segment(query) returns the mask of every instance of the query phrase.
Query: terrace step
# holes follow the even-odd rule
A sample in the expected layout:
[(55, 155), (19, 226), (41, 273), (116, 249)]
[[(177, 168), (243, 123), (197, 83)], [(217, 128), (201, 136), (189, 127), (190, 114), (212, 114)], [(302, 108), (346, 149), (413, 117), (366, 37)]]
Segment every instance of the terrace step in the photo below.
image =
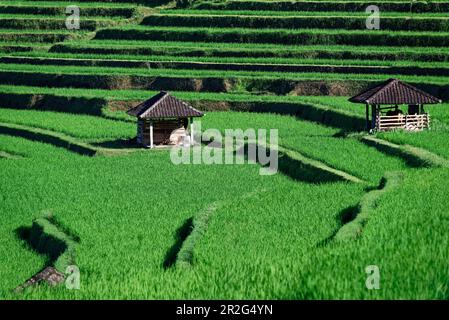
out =
[[(68, 3), (60, 4), (56, 3), (51, 5), (47, 4), (43, 5), (30, 2), (31, 4), (26, 3), (22, 4), (14, 4), (14, 2), (2, 2), (0, 4), (0, 14), (16, 14), (39, 15), (65, 15)], [(86, 6), (81, 3), (75, 4), (80, 7), (80, 12), (83, 17), (99, 16), (106, 17), (113, 17), (111, 16), (129, 18), (135, 14), (136, 8), (131, 5), (120, 7), (116, 6), (108, 7), (106, 3), (102, 4), (98, 4), (98, 6)]]
[(387, 74), (433, 76), (449, 76), (449, 68), (441, 67), (388, 66), (356, 65), (341, 66), (337, 65), (301, 64), (234, 63), (230, 62), (225, 63), (211, 62), (181, 61), (159, 61), (153, 60), (149, 61), (129, 60), (95, 59), (67, 58), (27, 57), (13, 56), (15, 57), (0, 57), (0, 63), (11, 64), (19, 64), (42, 65), (87, 66), (129, 68), (170, 69), (203, 70), (245, 71), (274, 72), (299, 73), (330, 73), (353, 74)]
[[(2, 18), (0, 15), (0, 29), (24, 29), (47, 30), (59, 30), (57, 29), (67, 30), (65, 18), (59, 18), (37, 17), (24, 17), (12, 18), (14, 17)], [(117, 25), (119, 21), (100, 19), (80, 19), (80, 30), (87, 31), (92, 31), (98, 28), (103, 27), (109, 27)]]
[(24, 158), (20, 155), (16, 154), (12, 154), (12, 153), (0, 150), (0, 159), (19, 159)]
[(56, 44), (51, 47), (50, 52), (67, 53), (97, 54), (118, 55), (172, 55), (190, 57), (214, 57), (229, 58), (234, 57), (245, 58), (294, 58), (317, 59), (374, 60), (397, 61), (410, 60), (414, 61), (445, 62), (449, 61), (449, 52), (436, 52), (437, 48), (427, 48), (426, 52), (420, 52), (402, 48), (386, 50), (378, 50), (374, 47), (362, 47), (363, 50), (356, 50), (352, 47), (345, 48), (329, 46), (327, 47), (304, 47), (300, 48), (293, 46), (289, 48), (285, 46), (261, 47), (253, 44), (251, 48), (241, 45), (232, 46), (232, 44), (220, 44), (225, 46), (220, 48), (208, 47), (204, 44), (186, 43), (184, 46), (176, 42), (165, 42), (165, 45), (158, 42), (147, 41), (146, 45), (140, 42), (122, 44), (119, 40), (115, 45), (105, 41), (97, 41), (93, 40), (89, 43), (82, 44), (76, 43), (64, 43)]
[[(159, 14), (178, 15), (191, 16), (189, 15), (216, 16), (228, 16), (259, 17), (305, 17), (303, 16), (312, 17), (354, 17), (365, 18), (369, 17), (370, 13), (368, 13), (364, 10), (358, 11), (325, 11), (327, 12), (319, 11), (277, 11), (255, 10), (201, 10), (189, 8), (185, 9), (181, 8), (170, 8), (166, 9), (162, 8), (158, 12)], [(381, 11), (381, 18), (393, 17), (412, 18), (447, 18), (447, 13), (445, 12), (415, 13), (407, 11), (408, 12), (386, 11)]]
[(30, 30), (23, 30), (19, 31), (15, 30), (7, 30), (7, 32), (0, 32), (0, 41), (6, 41), (10, 42), (14, 41), (21, 42), (49, 43), (63, 42), (63, 41), (72, 37), (73, 36), (66, 32), (50, 32), (46, 33), (38, 32)]
[(367, 193), (363, 197), (360, 201), (357, 207), (357, 212), (353, 212), (354, 217), (349, 217), (353, 219), (342, 226), (335, 234), (332, 239), (337, 242), (342, 242), (354, 240), (360, 236), (372, 213), (375, 209), (379, 200), (385, 193), (390, 192), (399, 186), (403, 179), (403, 173), (399, 172), (390, 172), (385, 174), (378, 188)]
[(115, 28), (105, 29), (98, 31), (94, 39), (125, 40), (147, 40), (170, 41), (208, 42), (239, 43), (258, 43), (292, 45), (348, 45), (361, 46), (365, 45), (393, 46), (391, 47), (400, 46), (423, 47), (427, 46), (440, 47), (449, 47), (449, 33), (437, 32), (439, 33), (425, 32), (391, 32), (370, 30), (350, 31), (334, 29), (309, 30), (265, 29), (257, 30), (253, 29), (197, 28), (146, 27), (141, 26), (130, 28)]
[(29, 140), (42, 142), (66, 149), (71, 152), (81, 155), (93, 156), (96, 154), (97, 150), (90, 145), (77, 139), (61, 133), (57, 133), (52, 131), (38, 128), (25, 126), (23, 125), (0, 122), (0, 134), (4, 134), (8, 135), (21, 137)]
[(228, 1), (222, 2), (204, 1), (193, 5), (194, 9), (209, 10), (255, 10), (290, 11), (329, 11), (364, 12), (367, 6), (374, 4), (380, 7), (380, 11), (413, 12), (449, 12), (449, 2), (414, 2), (412, 6), (408, 1), (401, 2), (399, 1), (377, 1), (373, 2), (359, 1), (262, 1)]
[(0, 44), (0, 52), (5, 53), (25, 52), (30, 52), (36, 49), (31, 45), (22, 45), (4, 44)]
[[(146, 17), (141, 24), (151, 26), (201, 27), (210, 28), (245, 28), (298, 29), (334, 29), (357, 30), (365, 30), (367, 33), (366, 21), (367, 17), (357, 17), (351, 16), (349, 12), (347, 16), (272, 16), (261, 16), (247, 15), (232, 15), (226, 14), (214, 15), (174, 14), (156, 14)], [(381, 21), (381, 29), (399, 31), (400, 30), (415, 31), (449, 31), (449, 19), (441, 17), (388, 17), (382, 16)]]
[(46, 129), (23, 125), (5, 122), (0, 122), (0, 134), (2, 134), (21, 137), (33, 141), (38, 141), (50, 144), (60, 148), (64, 148), (73, 153), (83, 156), (116, 156), (125, 155), (130, 153), (139, 151), (139, 148), (132, 148), (115, 149), (104, 147), (99, 143), (95, 144), (91, 144), (66, 134)]
[(278, 148), (281, 153), (284, 153), (293, 159), (305, 164), (324, 171), (341, 179), (344, 180), (355, 183), (362, 183), (365, 182), (361, 179), (348, 173), (334, 168), (329, 166), (325, 163), (305, 156), (299, 152), (285, 147), (279, 146)]
[[(4, 101), (0, 107), (14, 109), (31, 109), (94, 115), (109, 118), (117, 119), (117, 111), (126, 111), (137, 105), (144, 99), (157, 93), (153, 91), (136, 90), (130, 91), (118, 90), (114, 91), (97, 89), (93, 90), (85, 89), (37, 87), (11, 86), (0, 86), (0, 100)], [(305, 120), (321, 123), (327, 126), (345, 130), (360, 131), (365, 129), (365, 119), (361, 116), (340, 110), (334, 106), (319, 104), (306, 98), (291, 96), (265, 96), (244, 94), (222, 93), (218, 94), (182, 92), (172, 92), (178, 97), (188, 102), (194, 107), (200, 110), (211, 111), (231, 111), (265, 113), (273, 113), (293, 116)], [(109, 113), (114, 111), (114, 115)]]
[[(118, 68), (109, 68), (76, 67), (64, 66), (52, 67), (47, 70), (43, 67), (38, 68), (26, 65), (11, 65), (5, 64), (0, 69), (0, 84), (35, 86), (86, 88), (97, 89), (133, 89), (208, 92), (238, 92), (267, 93), (282, 95), (288, 94), (295, 95), (352, 95), (378, 82), (381, 78), (374, 75), (338, 74), (330, 74), (324, 82), (321, 75), (307, 73), (287, 74), (282, 77), (275, 73), (250, 73), (242, 71), (222, 75), (225, 71), (178, 70), (174, 69), (136, 69), (134, 74), (132, 69)], [(445, 98), (449, 95), (449, 87), (445, 84), (432, 83), (422, 79), (410, 80), (402, 76), (404, 81), (420, 86), (440, 97)], [(394, 77), (392, 74), (387, 77)]]
[(399, 155), (404, 158), (408, 161), (412, 161), (416, 164), (418, 163), (420, 167), (444, 167), (449, 168), (449, 160), (438, 155), (432, 152), (422, 148), (412, 146), (407, 144), (403, 145), (396, 144), (382, 139), (371, 136), (366, 136), (362, 138), (363, 142), (369, 145), (373, 146), (382, 150), (389, 150), (388, 153), (394, 153)]

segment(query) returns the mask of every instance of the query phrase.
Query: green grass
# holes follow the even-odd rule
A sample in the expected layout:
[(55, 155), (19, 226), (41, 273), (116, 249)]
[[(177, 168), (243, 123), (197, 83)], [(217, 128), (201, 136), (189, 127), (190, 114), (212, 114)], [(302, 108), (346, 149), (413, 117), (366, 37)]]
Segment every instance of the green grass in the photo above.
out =
[[(42, 159), (50, 157), (59, 160), (64, 159), (68, 156), (72, 156), (72, 154), (68, 153), (62, 148), (56, 148), (48, 144), (40, 142), (28, 140), (17, 137), (5, 135), (0, 135), (1, 145), (0, 150), (6, 152), (10, 154), (19, 156), (25, 158), (42, 158)], [(18, 162), (14, 161), (17, 166), (20, 167), (20, 161), (25, 159), (17, 159)], [(4, 164), (3, 160), (4, 161), (12, 161), (9, 159), (2, 159), (2, 164)], [(2, 167), (2, 169), (2, 175), (4, 172)]]
[[(364, 195), (366, 184), (320, 181), (317, 175), (316, 185), (291, 178), (292, 171), (299, 170), (298, 175), (305, 174), (298, 164), (290, 163), (290, 171), (283, 168), (277, 175), (268, 177), (258, 176), (258, 165), (209, 166), (172, 165), (167, 151), (151, 151), (134, 153), (117, 157), (82, 157), (48, 145), (8, 136), (0, 136), (1, 150), (27, 156), (23, 159), (1, 159), (3, 179), (0, 188), (3, 200), (0, 204), (8, 223), (2, 225), (3, 240), (0, 250), (5, 258), (2, 271), (7, 279), (2, 282), (2, 290), (13, 288), (43, 267), (42, 257), (36, 256), (14, 236), (14, 230), (22, 226), (29, 226), (33, 219), (51, 211), (64, 228), (80, 237), (76, 258), (81, 271), (81, 291), (70, 291), (62, 287), (55, 289), (43, 287), (18, 296), (7, 293), (7, 298), (51, 299), (124, 298), (262, 298), (366, 297), (362, 270), (372, 254), (368, 252), (358, 260), (347, 258), (344, 262), (350, 268), (361, 268), (362, 276), (353, 273), (352, 281), (360, 284), (355, 291), (348, 291), (343, 281), (347, 281), (348, 273), (342, 270), (333, 280), (327, 275), (316, 283), (317, 274), (311, 273), (311, 262), (319, 270), (327, 270), (329, 255), (344, 250), (344, 246), (318, 247), (322, 242), (341, 227), (340, 215), (346, 208), (355, 206)], [(416, 172), (402, 165), (400, 160), (383, 155), (352, 138), (331, 138), (339, 130), (300, 120), (290, 116), (225, 112), (208, 114), (203, 119), (203, 128), (279, 128), (280, 143), (306, 153), (302, 148), (307, 145), (316, 152), (315, 157), (326, 162), (332, 162), (341, 169), (349, 171), (353, 165), (364, 174), (370, 185), (378, 185), (376, 179), (389, 169), (408, 172), (408, 182)], [(1, 110), (0, 116), (34, 127), (43, 127), (89, 140), (102, 137), (107, 130), (116, 131), (118, 122), (92, 117), (49, 112)], [(177, 230), (190, 218), (202, 219), (200, 212), (208, 212), (206, 224), (190, 247), (190, 270), (176, 266), (164, 270), (164, 262), (176, 240)], [(395, 284), (393, 289), (371, 297), (442, 297), (439, 291)], [(414, 242), (414, 247), (407, 247), (403, 250), (421, 249), (423, 260), (431, 259), (438, 248), (434, 243), (439, 239), (444, 242), (444, 234), (432, 233), (431, 237)], [(416, 275), (431, 283), (440, 281), (445, 286), (445, 269), (438, 263), (439, 268), (430, 273), (424, 267), (426, 263), (418, 264), (414, 272), (401, 273), (400, 277)], [(382, 228), (383, 236), (398, 239), (395, 233), (384, 233), (384, 229), (403, 220), (403, 209), (382, 209), (388, 205), (383, 195), (379, 202), (380, 208), (394, 220)], [(377, 241), (370, 228), (379, 223), (377, 207), (372, 213), (360, 241)], [(188, 192), (179, 192), (179, 181), (187, 181)], [(430, 214), (420, 202), (413, 210)], [(159, 186), (151, 192), (135, 185)], [(410, 224), (424, 215), (409, 216)], [(391, 259), (387, 266), (395, 267), (399, 260)], [(422, 230), (431, 230), (431, 225), (421, 225)], [(407, 189), (401, 193), (398, 197), (409, 196)], [(431, 207), (439, 205), (432, 196)], [(356, 248), (356, 243), (347, 245)], [(25, 259), (30, 254), (34, 259)], [(318, 255), (324, 258), (316, 261)]]
[[(363, 11), (370, 3), (366, 1), (344, 1), (340, 0), (336, 1), (323, 0), (311, 1), (277, 1), (267, 0), (254, 1), (201, 1), (194, 4), (194, 8), (206, 10), (212, 9), (251, 10), (276, 10), (280, 11), (284, 10), (291, 11), (301, 10), (308, 11), (306, 10), (325, 11), (340, 10)], [(415, 2), (412, 8), (414, 12), (419, 12), (448, 11), (447, 6), (444, 7), (446, 0), (436, 0), (429, 3), (423, 1)], [(381, 6), (385, 11), (392, 10), (403, 11), (410, 12), (410, 0), (404, 0), (394, 1), (388, 0), (380, 0)]]
[[(314, 15), (309, 14), (303, 15), (270, 15), (269, 13), (265, 15), (261, 12), (257, 15), (245, 15), (245, 12), (226, 12), (228, 13), (211, 12), (204, 14), (195, 14), (195, 12), (191, 12), (179, 14), (172, 12), (168, 14), (156, 14), (144, 18), (142, 24), (152, 26), (173, 26), (221, 28), (228, 28), (233, 27), (238, 28), (277, 29), (321, 29), (366, 30), (366, 23), (368, 14), (362, 15), (357, 14), (351, 15), (351, 10), (338, 15), (334, 15), (329, 13)], [(401, 30), (414, 31), (448, 31), (449, 27), (448, 20), (443, 16), (437, 17), (421, 16), (413, 17), (407, 16), (391, 15), (382, 12), (382, 30), (386, 30), (397, 31)]]
[[(445, 196), (449, 174), (448, 169), (430, 169), (421, 171), (412, 170), (406, 172), (404, 180), (396, 190), (382, 195), (376, 209), (372, 212), (359, 240), (342, 245), (331, 245), (322, 249), (314, 247), (314, 255), (301, 270), (302, 280), (291, 290), (296, 292), (294, 298), (306, 298), (325, 299), (334, 297), (337, 292), (346, 292), (340, 298), (373, 299), (447, 299), (449, 295), (447, 279), (449, 274), (447, 263), (448, 253), (444, 245), (449, 239), (445, 230), (448, 226), (448, 214), (446, 209), (448, 200)], [(377, 265), (380, 270), (380, 290), (367, 290), (365, 286), (366, 275), (365, 268), (369, 265)], [(420, 196), (410, 196), (417, 193)], [(327, 263), (317, 263), (324, 260)]]
[(372, 30), (368, 32), (361, 30), (323, 29), (291, 30), (287, 29), (262, 29), (258, 30), (241, 28), (203, 28), (181, 27), (155, 27), (130, 25), (119, 28), (112, 28), (100, 30), (96, 35), (95, 39), (137, 40), (180, 41), (221, 42), (264, 43), (294, 45), (370, 45), (375, 44), (383, 46), (429, 46), (448, 47), (447, 32), (400, 31)]
[[(77, 75), (97, 75), (95, 76), (109, 75), (126, 76), (124, 75), (171, 77), (214, 77), (223, 78), (227, 76), (230, 78), (246, 78), (269, 79), (309, 80), (322, 80), (322, 73), (316, 73), (265, 72), (253, 71), (225, 71), (205, 70), (161, 69), (126, 68), (66, 66), (41, 66), (18, 64), (0, 64), (0, 71), (41, 74), (64, 74), (64, 76)], [(428, 76), (405, 76), (394, 74), (383, 75), (369, 74), (341, 74), (331, 73), (326, 76), (326, 80), (347, 80), (354, 81), (358, 80), (373, 81), (380, 81), (386, 78), (401, 78), (402, 80), (414, 83), (445, 84), (447, 83), (446, 77)]]
[[(373, 67), (377, 66), (388, 67), (400, 67), (425, 68), (443, 68), (449, 66), (449, 62), (420, 62), (420, 67), (416, 67), (416, 61), (410, 61), (359, 60), (321, 59), (282, 58), (248, 58), (226, 57), (188, 57), (177, 55), (169, 56), (171, 55), (135, 55), (88, 53), (71, 53), (49, 52), (29, 52), (27, 53), (19, 52), (8, 54), (8, 56), (23, 57), (46, 58), (51, 59), (53, 58), (66, 59), (70, 62), (68, 59), (89, 60), (109, 60), (140, 61), (191, 62), (218, 63), (223, 64), (254, 64), (271, 65), (275, 64), (286, 65), (303, 65), (332, 66), (343, 66), (347, 67), (354, 66), (368, 66)], [(368, 67), (366, 73), (371, 72)], [(47, 60), (49, 65), (52, 60)], [(25, 59), (23, 63), (28, 62)], [(52, 64), (57, 64), (57, 61)]]
[(346, 138), (346, 139), (331, 137), (316, 137), (312, 135), (298, 136), (293, 137), (284, 144), (290, 148), (296, 150), (310, 157), (322, 160), (331, 166), (338, 169), (343, 170), (360, 178), (370, 181), (375, 184), (380, 180), (385, 171), (405, 169), (406, 165), (402, 161), (394, 157), (389, 157), (372, 148), (368, 147), (364, 145), (356, 139)]
[[(150, 90), (113, 90), (91, 89), (63, 88), (34, 87), (25, 86), (0, 85), (0, 92), (7, 94), (44, 94), (62, 97), (101, 98), (112, 100), (141, 100), (155, 95), (158, 91)], [(214, 93), (200, 92), (202, 93), (193, 92), (182, 92), (170, 91), (181, 99), (192, 100), (223, 101), (229, 101), (242, 102), (246, 101), (265, 102), (300, 102), (303, 98), (309, 100), (317, 101), (312, 97), (284, 96), (257, 95), (239, 94)], [(335, 99), (345, 100), (345, 98), (337, 97), (330, 97)], [(325, 97), (319, 97), (324, 99)]]
[(51, 260), (54, 260), (53, 265), (59, 272), (64, 273), (68, 267), (76, 264), (76, 250), (77, 242), (68, 235), (55, 224), (50, 217), (44, 217), (34, 220), (29, 232), (29, 238), (27, 239), (31, 247), (36, 251), (44, 253), (49, 256)]
[[(1, 194), (7, 194), (20, 187), (21, 194), (28, 194), (25, 186), (33, 186), (34, 193), (42, 201), (19, 202), (25, 205), (21, 208), (16, 208), (15, 213), (24, 212), (20, 215), (8, 220), (9, 231), (4, 230), (8, 241), (17, 241), (12, 232), (17, 227), (30, 224), (33, 216), (37, 216), (44, 210), (52, 212), (65, 227), (76, 232), (81, 240), (77, 250), (77, 259), (81, 272), (81, 290), (69, 292), (63, 288), (53, 290), (42, 288), (34, 292), (28, 292), (22, 296), (6, 295), (13, 298), (48, 298), (56, 295), (60, 298), (106, 297), (113, 298), (138, 297), (155, 298), (186, 297), (189, 293), (196, 296), (199, 292), (191, 291), (193, 278), (186, 276), (178, 269), (164, 271), (162, 265), (166, 254), (172, 245), (174, 232), (188, 218), (193, 216), (207, 205), (216, 201), (225, 201), (227, 205), (238, 203), (235, 194), (263, 187), (269, 192), (276, 189), (295, 190), (304, 197), (320, 189), (320, 186), (310, 187), (308, 192), (302, 194), (303, 186), (281, 175), (266, 179), (257, 174), (258, 166), (174, 166), (170, 163), (167, 152), (149, 152), (114, 158), (98, 158), (68, 157), (58, 161), (52, 159), (52, 152), (47, 152), (45, 157), (33, 157), (21, 165), (8, 160), (4, 167), (8, 172), (5, 177), (8, 184), (1, 183)], [(148, 199), (148, 191), (141, 190), (136, 195), (135, 183), (149, 183), (159, 186), (151, 207), (146, 206), (137, 201), (128, 202), (130, 198), (142, 196)], [(335, 188), (346, 195), (342, 205), (346, 202), (355, 201), (361, 187), (342, 183), (328, 186), (327, 189)], [(189, 185), (195, 192), (181, 193), (170, 191), (178, 185), (179, 179), (191, 181)], [(2, 202), (2, 210), (7, 210), (12, 205), (17, 206), (17, 198), (9, 198)], [(22, 265), (22, 269), (38, 271), (42, 264), (29, 262)], [(226, 176), (227, 188), (220, 185), (212, 186), (209, 182)], [(4, 271), (13, 274), (23, 274), (11, 271), (10, 266), (16, 267), (15, 263), (6, 258)], [(2, 284), (18, 284), (24, 278), (14, 277), (13, 281), (2, 282)], [(325, 223), (319, 223), (326, 232), (330, 229)], [(42, 171), (48, 169), (45, 180), (42, 179)], [(168, 174), (154, 176), (154, 170)], [(202, 173), (202, 179), (196, 179), (199, 169)], [(6, 248), (2, 248), (6, 256), (11, 256)], [(21, 174), (26, 174), (26, 181), (20, 178)], [(297, 203), (297, 209), (302, 210), (302, 204)], [(126, 175), (116, 174), (125, 169)], [(177, 200), (173, 201), (173, 194), (178, 194)], [(242, 204), (246, 203), (246, 199), (240, 199)], [(133, 264), (124, 264), (131, 259)], [(171, 290), (159, 290), (163, 287)], [(143, 246), (149, 250), (142, 251)], [(323, 195), (328, 192), (321, 190)], [(116, 200), (104, 201), (112, 198)], [(25, 246), (21, 250), (27, 251)], [(142, 172), (143, 165), (146, 169)]]
[[(70, 1), (0, 1), (0, 6), (29, 6), (34, 7), (38, 6), (47, 7), (64, 7), (74, 4)], [(100, 2), (90, 1), (81, 1), (76, 5), (82, 8), (96, 7), (115, 8), (117, 7), (122, 8), (122, 7), (129, 8), (134, 8), (135, 5), (128, 3), (121, 3), (105, 1)]]
[(339, 61), (352, 60), (364, 60), (366, 64), (368, 60), (378, 60), (387, 63), (406, 61), (439, 62), (449, 61), (448, 48), (424, 47), (413, 47), (351, 46), (328, 45), (330, 46), (310, 45), (303, 46), (266, 44), (255, 43), (250, 45), (239, 43), (215, 43), (213, 47), (208, 43), (202, 42), (144, 41), (110, 40), (92, 40), (72, 42), (68, 41), (54, 46), (51, 50), (53, 52), (87, 54), (102, 54), (103, 56), (118, 55), (148, 56), (155, 55), (159, 56), (214, 57), (224, 60), (230, 58), (258, 58), (283, 59), (287, 58), (304, 59), (330, 59)]
[[(367, 181), (375, 185), (379, 182), (385, 171), (406, 169), (406, 165), (400, 160), (396, 158), (386, 156), (374, 149), (363, 144), (354, 138), (339, 138), (333, 137), (339, 133), (339, 129), (333, 129), (316, 124), (311, 122), (299, 121), (292, 117), (288, 116), (276, 116), (268, 114), (256, 114), (242, 113), (234, 118), (248, 125), (253, 128), (278, 128), (280, 139), (279, 144), (284, 147), (297, 151), (304, 155), (314, 159), (322, 161), (332, 167), (349, 173)], [(238, 123), (229, 119), (228, 111), (223, 113), (214, 113), (212, 120), (207, 119), (212, 122), (211, 128), (220, 128), (228, 125), (232, 127), (238, 127)]]
[[(46, 34), (50, 35), (55, 34), (73, 34), (74, 32), (73, 30), (60, 30), (56, 31), (50, 30), (42, 30), (26, 29), (22, 30), (12, 29), (0, 29), (0, 34), (12, 34), (16, 35), (25, 34), (41, 34), (46, 35)], [(82, 34), (87, 32), (80, 30), (75, 32), (77, 33), (78, 34)]]
[[(231, 71), (183, 69), (177, 65), (159, 69), (125, 66), (115, 67), (60, 65), (65, 60), (50, 62), (50, 58), (79, 59), (89, 63), (131, 61), (160, 61), (217, 63), (399, 66), (445, 68), (449, 55), (448, 32), (358, 31), (323, 29), (300, 30), (278, 29), (216, 28), (148, 27), (136, 24), (137, 16), (159, 11), (128, 3), (82, 1), (79, 5), (89, 19), (129, 24), (95, 33), (28, 29), (0, 29), (0, 56), (40, 58), (53, 65), (40, 65), (36, 62), (0, 63), (0, 176), (1, 243), (0, 299), (449, 299), (447, 188), (449, 179), (449, 168), (416, 168), (401, 154), (372, 146), (362, 139), (365, 107), (347, 102), (348, 97), (306, 96), (298, 90), (299, 96), (284, 96), (301, 81), (338, 85), (345, 89), (398, 77), (405, 81), (445, 92), (448, 77), (357, 74), (350, 73)], [(173, 165), (168, 150), (131, 149), (121, 141), (136, 136), (135, 119), (126, 115), (124, 109), (154, 95), (152, 81), (165, 81), (164, 86), (185, 81), (173, 94), (197, 107), (261, 112), (209, 112), (201, 119), (203, 130), (216, 127), (220, 132), (231, 128), (278, 129), (280, 149), (278, 174), (260, 177), (258, 164), (230, 165)], [(278, 23), (286, 23), (287, 18), (303, 16), (311, 20), (334, 17), (334, 22), (352, 12), (351, 17), (362, 19), (367, 2), (349, 4), (339, 1), (296, 2), (260, 1), (199, 1), (193, 6), (201, 10), (162, 10), (163, 23), (176, 25), (177, 19), (211, 19), (223, 27), (229, 14), (240, 23), (271, 16)], [(70, 259), (48, 261), (49, 248), (40, 248), (44, 255), (32, 250), (20, 237), (20, 231), (40, 222), (55, 235), (76, 237), (75, 263), (80, 267), (81, 290), (40, 286), (18, 295), (10, 291), (53, 262), (62, 270)], [(432, 116), (431, 129), (420, 133), (390, 132), (374, 136), (400, 145), (405, 150), (416, 150), (416, 156), (448, 160), (449, 108), (447, 104), (426, 107)], [(63, 18), (66, 1), (0, 1), (0, 19), (24, 28), (22, 21), (38, 22), (43, 27)], [(414, 4), (415, 16), (434, 22), (446, 16), (446, 2), (440, 5)], [(382, 13), (393, 20), (409, 16), (409, 1), (381, 1)], [(227, 82), (227, 93), (184, 91), (195, 81), (212, 82)], [(379, 265), (382, 289), (370, 291), (365, 286), (367, 265)], [(400, 177), (394, 187), (382, 189), (382, 178), (389, 178)], [(27, 48), (41, 52), (7, 53)], [(270, 96), (282, 85), (286, 91)], [(49, 213), (56, 224), (47, 224)], [(347, 241), (336, 241), (344, 234)], [(85, 147), (93, 153), (80, 152)]]
[[(289, 11), (249, 10), (208, 10), (178, 9), (166, 9), (159, 11), (159, 14), (174, 15), (191, 15), (224, 16), (228, 15), (243, 16), (258, 16), (281, 17), (296, 17), (300, 16), (321, 17), (362, 17), (366, 18), (368, 15), (364, 11), (358, 12), (332, 11), (328, 11), (324, 12), (320, 11)], [(447, 18), (447, 13), (437, 12), (430, 12), (410, 14), (410, 12), (397, 12), (381, 11), (381, 17), (411, 17), (415, 18), (428, 17), (438, 17)]]
[(431, 129), (417, 134), (412, 133), (403, 131), (392, 132), (388, 133), (379, 133), (378, 136), (383, 139), (399, 144), (406, 144), (415, 146), (423, 148), (431, 151), (439, 155), (444, 157), (449, 158), (448, 142), (449, 136), (449, 127), (448, 125), (437, 120), (431, 120)]
[(84, 30), (77, 30), (77, 32), (70, 31), (63, 29), (54, 30), (24, 29), (0, 29), (0, 42), (31, 42), (36, 43), (37, 46), (40, 46), (44, 43), (54, 43), (63, 41), (69, 39), (79, 39), (85, 37), (90, 33)]
[[(28, 20), (47, 20), (45, 21), (58, 20), (65, 21), (67, 17), (68, 16), (63, 14), (59, 15), (50, 15), (38, 14), (40, 15), (32, 14), (12, 14), (10, 13), (6, 14), (0, 13), (0, 19), (5, 19)], [(89, 21), (93, 20), (102, 21), (106, 21), (123, 20), (123, 17), (115, 16), (108, 17), (98, 16), (89, 16), (88, 19), (80, 19), (80, 21)]]
[(23, 125), (50, 130), (62, 133), (78, 138), (86, 139), (90, 140), (130, 138), (134, 136), (136, 131), (134, 123), (129, 123), (121, 121), (117, 121), (106, 119), (102, 119), (98, 117), (81, 115), (74, 115), (63, 113), (56, 113), (32, 110), (24, 110), (0, 109), (0, 122), (10, 123)]
[(330, 45), (296, 45), (260, 43), (250, 43), (252, 44), (238, 43), (239, 47), (235, 47), (237, 43), (214, 42), (212, 46), (210, 42), (174, 41), (162, 41), (140, 40), (125, 40), (91, 39), (90, 41), (82, 40), (74, 42), (67, 41), (63, 44), (74, 47), (127, 47), (131, 48), (150, 47), (196, 48), (207, 49), (236, 50), (240, 51), (247, 50), (267, 50), (312, 51), (340, 51), (371, 52), (375, 51), (384, 53), (405, 51), (415, 53), (419, 53), (423, 54), (432, 51), (438, 51), (443, 54), (449, 53), (449, 48), (431, 47), (406, 47), (396, 48), (388, 46), (375, 46), (371, 45), (361, 46)]
[(355, 240), (357, 238), (362, 234), (364, 226), (367, 224), (371, 214), (376, 208), (380, 199), (385, 193), (390, 192), (401, 184), (403, 178), (402, 173), (394, 172), (387, 172), (384, 176), (381, 183), (378, 188), (369, 192), (362, 198), (355, 211), (352, 213), (351, 220), (342, 226), (331, 240), (339, 242)]

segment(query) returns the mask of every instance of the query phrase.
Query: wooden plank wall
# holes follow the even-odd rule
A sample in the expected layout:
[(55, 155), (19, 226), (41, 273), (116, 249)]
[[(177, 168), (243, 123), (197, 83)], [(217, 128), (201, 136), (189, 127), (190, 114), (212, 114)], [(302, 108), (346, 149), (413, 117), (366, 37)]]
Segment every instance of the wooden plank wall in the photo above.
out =
[(408, 115), (386, 116), (378, 116), (377, 121), (377, 130), (382, 131), (386, 131), (396, 129), (403, 129), (412, 131), (416, 131), (423, 130), (429, 128), (430, 118), (429, 114), (423, 114), (419, 115)]
[[(186, 121), (182, 119), (175, 119), (171, 120), (153, 120), (153, 145), (168, 144), (178, 144), (182, 142), (183, 138), (186, 134)], [(138, 120), (138, 129), (137, 142), (146, 145), (150, 145), (150, 120)]]

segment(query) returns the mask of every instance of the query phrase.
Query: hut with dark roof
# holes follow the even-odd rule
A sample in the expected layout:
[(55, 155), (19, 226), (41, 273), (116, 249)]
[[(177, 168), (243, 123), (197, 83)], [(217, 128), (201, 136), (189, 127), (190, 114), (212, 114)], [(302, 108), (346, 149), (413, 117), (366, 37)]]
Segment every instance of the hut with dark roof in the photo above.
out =
[[(424, 104), (437, 104), (443, 101), (415, 87), (396, 79), (389, 79), (383, 83), (367, 90), (349, 99), (350, 102), (358, 103), (362, 103), (366, 105), (366, 116), (367, 130), (385, 131), (397, 129), (403, 129), (413, 131), (417, 131), (429, 128), (430, 122), (430, 115), (424, 111)], [(402, 111), (400, 105), (408, 105), (407, 112)]]
[(179, 145), (183, 143), (189, 132), (190, 134), (190, 141), (193, 142), (193, 131), (192, 122), (194, 117), (202, 117), (204, 114), (186, 103), (169, 94), (168, 92), (163, 91), (126, 112), (130, 115), (137, 117), (137, 143), (150, 148), (161, 145)]

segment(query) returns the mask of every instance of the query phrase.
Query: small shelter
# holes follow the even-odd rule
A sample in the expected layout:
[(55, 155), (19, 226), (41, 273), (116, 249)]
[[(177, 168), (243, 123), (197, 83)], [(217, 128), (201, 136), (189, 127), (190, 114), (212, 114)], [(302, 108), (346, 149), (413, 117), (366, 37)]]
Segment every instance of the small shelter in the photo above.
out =
[[(443, 101), (415, 87), (396, 79), (389, 79), (383, 83), (367, 90), (349, 99), (350, 102), (358, 103), (362, 103), (366, 105), (366, 120), (367, 130), (386, 131), (396, 129), (403, 129), (411, 131), (418, 131), (429, 128), (430, 122), (430, 115), (424, 111), (424, 104), (437, 104)], [(406, 113), (399, 107), (402, 105), (408, 105), (408, 109)]]
[(193, 134), (192, 122), (194, 117), (202, 117), (204, 114), (186, 103), (169, 94), (168, 92), (163, 91), (133, 108), (128, 111), (127, 113), (138, 118), (137, 125), (137, 142), (143, 146), (152, 148), (159, 145), (179, 145), (184, 143), (186, 137), (190, 132), (190, 141), (193, 142)]

